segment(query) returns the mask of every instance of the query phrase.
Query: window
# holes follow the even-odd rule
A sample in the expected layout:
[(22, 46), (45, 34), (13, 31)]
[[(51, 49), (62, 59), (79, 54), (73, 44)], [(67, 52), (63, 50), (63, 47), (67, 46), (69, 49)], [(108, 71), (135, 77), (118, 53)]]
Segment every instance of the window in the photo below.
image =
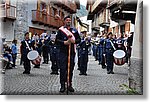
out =
[(64, 16), (64, 12), (63, 11), (61, 17), (63, 20)]
[(120, 27), (121, 29), (120, 30), (121, 34), (124, 34), (125, 32), (125, 25), (121, 25)]
[(4, 4), (6, 4), (4, 3), (10, 4), (10, 0), (1, 0), (1, 3)]
[(40, 11), (46, 10), (46, 4), (42, 2), (41, 1), (40, 7)]
[(54, 8), (51, 8), (51, 15), (54, 16)]

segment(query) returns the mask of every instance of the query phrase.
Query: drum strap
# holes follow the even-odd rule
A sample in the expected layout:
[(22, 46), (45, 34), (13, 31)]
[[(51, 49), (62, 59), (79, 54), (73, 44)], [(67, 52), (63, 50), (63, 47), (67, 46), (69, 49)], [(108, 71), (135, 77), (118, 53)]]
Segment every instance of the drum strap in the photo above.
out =
[(28, 41), (25, 41), (26, 45), (29, 50), (31, 50), (31, 48), (30, 48), (28, 43), (26, 42)]
[(114, 50), (116, 50), (116, 47), (115, 49), (114, 45), (110, 39), (110, 42)]

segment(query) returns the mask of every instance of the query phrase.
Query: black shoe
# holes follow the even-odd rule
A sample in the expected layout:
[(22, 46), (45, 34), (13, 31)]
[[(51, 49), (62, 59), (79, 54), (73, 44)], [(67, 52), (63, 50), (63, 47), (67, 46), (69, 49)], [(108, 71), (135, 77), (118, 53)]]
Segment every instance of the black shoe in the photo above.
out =
[(27, 74), (30, 74), (30, 72), (27, 72)]
[(103, 64), (102, 69), (105, 69), (106, 67), (106, 65), (104, 65)]
[(73, 87), (71, 85), (69, 88), (68, 86), (68, 91), (73, 92), (75, 91)]
[(58, 72), (52, 72), (50, 74), (60, 75), (59, 74)]
[(81, 73), (78, 75), (83, 75), (87, 76), (87, 73)]
[(110, 74), (112, 72), (107, 72), (107, 74)]
[(112, 74), (114, 74), (113, 70), (111, 73)]
[(44, 62), (41, 64), (46, 64), (46, 62)]
[(40, 68), (40, 66), (35, 66), (32, 68)]
[(82, 73), (78, 74), (81, 75), (85, 75)]
[(61, 93), (65, 92), (66, 89), (65, 86), (61, 86), (60, 91)]
[(30, 72), (25, 72), (24, 70), (23, 74), (30, 74)]
[(86, 76), (87, 76), (87, 73), (82, 74)]

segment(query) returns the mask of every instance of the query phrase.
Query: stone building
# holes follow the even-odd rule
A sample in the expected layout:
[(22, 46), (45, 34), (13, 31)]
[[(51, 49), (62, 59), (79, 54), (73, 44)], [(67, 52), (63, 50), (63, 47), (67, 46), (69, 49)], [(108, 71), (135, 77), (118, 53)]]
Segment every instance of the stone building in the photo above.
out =
[(97, 31), (99, 34), (102, 31), (108, 32), (111, 31), (118, 36), (121, 34), (127, 34), (131, 32), (134, 32), (134, 36), (132, 49), (131, 60), (131, 66), (129, 67), (129, 71), (128, 75), (129, 79), (129, 87), (136, 90), (139, 94), (143, 94), (143, 64), (142, 60), (143, 60), (142, 54), (143, 38), (143, 14), (143, 1), (141, 0), (96, 0), (95, 2), (91, 0), (87, 0), (89, 1), (87, 4), (87, 9), (89, 10), (88, 19), (91, 20), (92, 20), (93, 30)]
[(15, 28), (16, 14), (16, 4), (15, 0), (14, 2), (12, 2), (8, 0), (1, 0), (1, 4), (0, 5), (1, 9), (0, 16), (1, 14), (0, 18), (1, 16), (1, 22), (2, 20), (1, 25), (2, 25), (1, 27), (1, 31), (2, 35), (1, 33), (2, 38), (7, 38), (7, 41), (12, 41), (14, 39), (15, 35)]
[[(110, 5), (109, 7), (111, 15), (111, 19), (117, 22), (124, 21), (130, 21), (130, 23), (126, 25), (125, 26), (125, 30), (126, 32), (126, 27), (129, 27), (129, 32), (130, 30), (134, 32), (134, 36), (132, 49), (131, 64), (131, 65), (129, 69), (129, 87), (135, 89), (139, 94), (143, 94), (143, 73), (142, 50), (143, 42), (142, 38), (143, 34), (143, 24), (142, 20), (143, 20), (142, 16), (143, 4), (142, 0), (110, 0)], [(128, 26), (132, 24), (132, 28), (131, 28)], [(130, 29), (135, 28), (132, 30)]]
[(89, 12), (87, 19), (90, 20), (92, 20), (92, 29), (93, 33), (95, 32), (99, 33), (106, 32), (110, 32), (110, 31), (118, 37), (121, 35), (119, 34), (127, 34), (132, 31), (133, 33), (134, 29), (134, 24), (129, 20), (117, 20), (112, 18), (113, 14), (112, 16), (111, 11), (110, 9), (115, 1), (116, 0), (96, 0), (95, 2), (93, 1), (88, 0), (87, 7), (87, 9)]
[(44, 32), (48, 32), (48, 34), (50, 34), (57, 31), (59, 27), (63, 25), (63, 18), (67, 15), (71, 15), (72, 19), (72, 24), (74, 27), (74, 23), (76, 10), (80, 8), (80, 4), (78, 0), (36, 0), (28, 1), (30, 0), (3, 0), (1, 4), (5, 6), (1, 6), (3, 10), (3, 17), (2, 15), (3, 23), (3, 37), (6, 38), (6, 41), (12, 41), (14, 38), (19, 40), (20, 41), (22, 40), (24, 36), (22, 35), (26, 32), (29, 31), (31, 35), (34, 35), (36, 33), (41, 34)]

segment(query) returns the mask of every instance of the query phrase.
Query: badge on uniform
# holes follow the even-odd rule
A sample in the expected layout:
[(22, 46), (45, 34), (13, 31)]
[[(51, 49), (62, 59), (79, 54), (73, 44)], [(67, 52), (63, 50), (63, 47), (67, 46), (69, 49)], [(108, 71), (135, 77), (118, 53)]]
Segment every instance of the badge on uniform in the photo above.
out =
[(73, 31), (72, 29), (72, 33), (75, 33), (74, 29)]
[(64, 37), (64, 41), (65, 40), (68, 38)]

